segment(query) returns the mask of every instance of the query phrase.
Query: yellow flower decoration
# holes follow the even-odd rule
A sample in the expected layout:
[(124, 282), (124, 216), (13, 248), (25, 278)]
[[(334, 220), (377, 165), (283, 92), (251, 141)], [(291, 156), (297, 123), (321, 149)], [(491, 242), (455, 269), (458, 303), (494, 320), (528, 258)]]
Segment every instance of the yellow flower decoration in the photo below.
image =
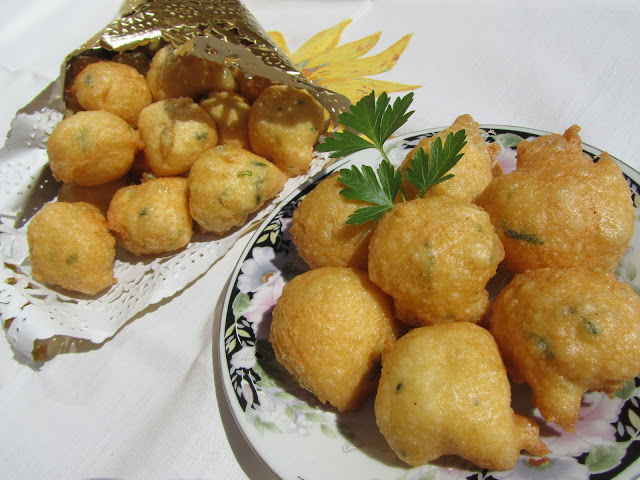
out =
[(376, 45), (380, 37), (380, 32), (343, 45), (338, 45), (343, 32), (352, 20), (347, 19), (332, 27), (322, 31), (313, 36), (294, 52), (290, 52), (284, 37), (279, 31), (268, 32), (274, 41), (298, 66), (305, 76), (321, 86), (346, 96), (353, 104), (373, 90), (378, 93), (385, 91), (389, 93), (413, 90), (421, 87), (421, 85), (411, 85), (388, 81), (372, 79), (366, 77), (391, 70), (397, 62), (411, 39), (412, 34), (407, 35), (379, 54), (361, 58)]

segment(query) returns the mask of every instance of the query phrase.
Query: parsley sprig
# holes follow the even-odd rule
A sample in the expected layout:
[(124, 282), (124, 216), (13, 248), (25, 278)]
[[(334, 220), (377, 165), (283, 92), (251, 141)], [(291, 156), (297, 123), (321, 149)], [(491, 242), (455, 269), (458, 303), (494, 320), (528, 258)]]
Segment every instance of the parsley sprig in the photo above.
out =
[(327, 137), (322, 144), (318, 145), (317, 150), (321, 152), (333, 152), (329, 157), (334, 158), (342, 157), (365, 149), (374, 148), (379, 150), (385, 160), (390, 162), (383, 148), (383, 144), (410, 118), (414, 111), (407, 111), (413, 100), (413, 92), (395, 100), (393, 105), (389, 105), (390, 99), (386, 92), (382, 92), (376, 101), (374, 90), (351, 107), (351, 112), (344, 112), (339, 115), (338, 120), (341, 125), (359, 132), (368, 138), (364, 138), (348, 130), (335, 133), (333, 137)]
[(413, 100), (413, 93), (397, 98), (391, 106), (387, 92), (382, 92), (377, 101), (373, 91), (351, 107), (351, 112), (342, 112), (337, 119), (343, 126), (360, 133), (363, 137), (349, 130), (337, 132), (332, 137), (328, 137), (316, 149), (321, 152), (332, 152), (330, 158), (343, 157), (359, 151), (371, 148), (377, 149), (382, 154), (382, 160), (376, 172), (368, 165), (341, 169), (339, 180), (347, 187), (340, 192), (345, 198), (359, 200), (372, 204), (372, 206), (362, 207), (348, 217), (346, 224), (360, 225), (370, 221), (377, 221), (387, 211), (392, 210), (399, 192), (405, 198), (402, 186), (404, 179), (415, 186), (422, 197), (429, 188), (454, 176), (448, 173), (464, 155), (460, 151), (466, 144), (466, 134), (464, 130), (449, 134), (444, 143), (439, 137), (433, 142), (430, 156), (421, 147), (417, 150), (403, 176), (402, 172), (396, 170), (383, 148), (384, 144), (400, 127), (404, 125), (414, 112), (408, 110)]

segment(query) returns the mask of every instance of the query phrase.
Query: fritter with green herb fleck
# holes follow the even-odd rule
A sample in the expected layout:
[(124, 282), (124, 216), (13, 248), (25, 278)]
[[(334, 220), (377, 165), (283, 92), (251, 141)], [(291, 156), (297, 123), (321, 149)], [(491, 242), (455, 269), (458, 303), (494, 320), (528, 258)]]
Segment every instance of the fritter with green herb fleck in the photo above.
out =
[(494, 303), (490, 317), (490, 329), (498, 344), (510, 374), (517, 383), (527, 382), (533, 392), (533, 401), (545, 419), (572, 432), (577, 419), (583, 394), (589, 391), (615, 392), (640, 373), (640, 297), (626, 284), (617, 280), (613, 274), (582, 268), (555, 269), (545, 268), (518, 274), (501, 292)]
[(275, 85), (265, 89), (253, 103), (251, 109), (249, 117), (249, 136), (252, 150), (257, 154), (267, 158), (277, 166), (290, 177), (304, 173), (309, 169), (312, 159), (313, 149), (324, 129), (324, 108), (307, 90), (281, 85)]
[(606, 271), (613, 271), (627, 248), (634, 229), (634, 209), (629, 188), (619, 166), (606, 152), (595, 162), (583, 152), (578, 126), (572, 126), (563, 135), (555, 134), (545, 135), (531, 141), (523, 141), (517, 147), (517, 168), (510, 173), (494, 178), (482, 194), (477, 203), (489, 213), (505, 249), (505, 264), (514, 273), (536, 268), (550, 267), (559, 268), (579, 266)]
[(369, 276), (380, 288), (392, 296), (398, 318), (411, 325), (420, 326), (459, 321), (480, 322), (484, 317), (489, 307), (489, 296), (485, 285), (496, 273), (498, 265), (504, 257), (504, 250), (486, 212), (477, 206), (465, 201), (443, 195), (416, 199), (398, 204), (382, 216), (370, 240), (368, 266)]
[(457, 455), (482, 468), (501, 470), (513, 468), (523, 449), (535, 455), (544, 455), (548, 450), (539, 437), (539, 428), (533, 420), (517, 414), (511, 409), (511, 390), (506, 371), (495, 342), (487, 330), (477, 325), (463, 322), (416, 328), (383, 350), (382, 371), (375, 402), (376, 420), (382, 434), (401, 460), (413, 466), (424, 465), (444, 455)]
[(222, 234), (245, 223), (249, 215), (257, 211), (268, 201), (281, 191), (287, 179), (286, 175), (269, 161), (245, 149), (228, 145), (220, 145), (203, 153), (194, 163), (188, 176), (190, 213), (202, 231)]
[(74, 183), (84, 186), (91, 186), (103, 184), (124, 176), (132, 166), (136, 153), (144, 146), (137, 131), (124, 120), (115, 114), (100, 110), (80, 111), (58, 123), (48, 139), (47, 150), (51, 169), (55, 178), (66, 183)]
[(167, 99), (153, 103), (144, 109), (139, 115), (139, 127), (140, 135), (145, 145), (144, 151), (147, 164), (155, 176), (176, 176), (188, 171), (198, 155), (218, 144), (218, 136), (217, 127), (213, 119), (197, 104), (189, 97)]
[(152, 103), (152, 96), (145, 78), (135, 68), (121, 63), (109, 61), (99, 61), (86, 66), (75, 79), (71, 88), (71, 94), (75, 96), (79, 104), (86, 110), (104, 110), (116, 114), (133, 126), (137, 126), (138, 117), (142, 109)]
[(114, 233), (120, 246), (136, 255), (161, 254), (182, 248), (189, 242), (193, 234), (193, 222), (189, 212), (187, 179), (179, 177), (165, 177), (147, 181), (141, 184), (128, 186), (118, 190), (111, 201), (107, 216), (109, 229)]
[(66, 289), (92, 295), (109, 288), (115, 283), (113, 270), (115, 255), (115, 239), (108, 230), (106, 219), (97, 207), (83, 202), (54, 202), (45, 205), (32, 219), (28, 226), (27, 237), (30, 253), (30, 260), (33, 277), (42, 282), (60, 286)]

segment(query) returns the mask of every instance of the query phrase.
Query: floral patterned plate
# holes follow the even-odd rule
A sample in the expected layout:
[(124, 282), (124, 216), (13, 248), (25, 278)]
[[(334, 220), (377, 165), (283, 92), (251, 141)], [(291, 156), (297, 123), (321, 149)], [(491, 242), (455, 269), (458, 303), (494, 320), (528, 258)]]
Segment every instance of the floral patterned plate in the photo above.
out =
[[(571, 434), (543, 421), (529, 401), (529, 392), (521, 386), (513, 386), (513, 404), (516, 411), (535, 417), (541, 427), (542, 438), (551, 452), (545, 458), (522, 455), (514, 470), (497, 472), (478, 469), (456, 458), (440, 459), (437, 464), (412, 468), (400, 461), (387, 445), (376, 426), (372, 399), (356, 412), (342, 413), (320, 403), (297, 383), (277, 362), (268, 340), (272, 309), (286, 282), (308, 268), (298, 255), (289, 235), (292, 214), (299, 202), (325, 175), (346, 165), (379, 164), (380, 158), (376, 151), (368, 150), (354, 154), (338, 162), (293, 193), (280, 207), (268, 217), (250, 241), (231, 277), (221, 314), (217, 359), (226, 396), (239, 428), (256, 453), (275, 474), (284, 479), (337, 479), (341, 478), (410, 480), (415, 479), (529, 480), (540, 479), (631, 479), (640, 477), (640, 377), (610, 398), (597, 392), (585, 395), (579, 421)], [(511, 171), (515, 165), (515, 147), (519, 141), (547, 133), (523, 128), (483, 125), (486, 142), (498, 142), (504, 147), (499, 159), (504, 171)], [(640, 261), (640, 227), (636, 232), (617, 270), (618, 277), (640, 293), (640, 279), (635, 274)], [(442, 129), (434, 129), (392, 139), (386, 145), (392, 162), (399, 164), (410, 149), (422, 138)], [(636, 208), (636, 222), (640, 222), (639, 174), (621, 162)], [(595, 157), (602, 151), (584, 145), (584, 151)]]

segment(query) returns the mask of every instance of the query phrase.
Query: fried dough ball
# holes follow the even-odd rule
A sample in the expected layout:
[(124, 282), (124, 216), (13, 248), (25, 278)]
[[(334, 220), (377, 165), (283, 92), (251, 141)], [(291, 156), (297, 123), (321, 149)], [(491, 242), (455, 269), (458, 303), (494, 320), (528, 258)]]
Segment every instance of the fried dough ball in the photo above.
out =
[(147, 164), (155, 176), (173, 176), (181, 174), (189, 170), (198, 155), (218, 144), (218, 132), (214, 121), (203, 109), (190, 98), (183, 97), (158, 101), (145, 108), (141, 113), (139, 119), (139, 127), (140, 135), (145, 145), (145, 155)]
[(369, 205), (361, 201), (347, 199), (338, 193), (346, 187), (338, 180), (340, 173), (336, 173), (320, 181), (314, 189), (305, 196), (294, 212), (290, 229), (292, 240), (300, 255), (311, 268), (326, 266), (354, 267), (366, 272), (368, 261), (368, 245), (375, 226), (372, 221), (359, 226), (345, 224), (348, 218), (356, 209)]
[(502, 352), (507, 367), (515, 382), (526, 382), (532, 389), (532, 400), (544, 418), (572, 432), (578, 416), (583, 394), (589, 391), (613, 392), (622, 388), (625, 382), (640, 374), (640, 297), (626, 284), (617, 280), (613, 274), (581, 268), (554, 269), (546, 268), (518, 274), (501, 292), (494, 303), (490, 317), (490, 328)]
[(47, 151), (52, 172), (55, 178), (66, 183), (74, 183), (84, 186), (92, 186), (106, 183), (124, 176), (132, 166), (136, 153), (144, 146), (137, 131), (117, 115), (96, 109), (95, 111), (82, 111), (64, 119), (56, 125), (48, 140)]
[(376, 420), (382, 434), (400, 459), (413, 466), (423, 465), (445, 455), (457, 455), (468, 460), (481, 468), (501, 470), (514, 468), (522, 449), (537, 455), (545, 455), (548, 450), (539, 437), (539, 427), (533, 420), (515, 413), (511, 407), (511, 391), (506, 371), (495, 342), (488, 331), (477, 325), (466, 323), (456, 323), (417, 328), (408, 333), (382, 352), (382, 373), (375, 401)]
[(375, 390), (378, 383), (380, 368), (380, 355), (385, 342), (394, 340), (402, 334), (402, 328), (393, 318), (391, 300), (367, 278), (367, 274), (351, 268), (325, 267), (308, 271), (293, 278), (284, 288), (274, 308), (270, 336), (277, 360), (293, 375), (301, 386), (311, 392), (323, 403), (329, 403), (341, 411), (356, 409)]
[(287, 178), (277, 167), (265, 159), (241, 148), (227, 145), (216, 147), (207, 151), (196, 160), (188, 176), (190, 196), (190, 213), (203, 232), (225, 233), (234, 227), (243, 225), (250, 214), (260, 209), (266, 201), (272, 198), (282, 190)]
[(140, 111), (152, 102), (152, 97), (146, 79), (135, 68), (121, 63), (110, 61), (100, 61), (86, 66), (75, 79), (71, 88), (71, 92), (76, 98), (79, 104), (86, 110), (104, 110), (120, 116), (132, 126), (136, 126)]
[(189, 97), (198, 97), (206, 94), (213, 90), (221, 90), (232, 91), (236, 90), (236, 81), (230, 69), (222, 64), (209, 61), (189, 54), (179, 55), (171, 45), (166, 45), (155, 53), (147, 74), (147, 81), (151, 90), (154, 100), (162, 100), (170, 98)]
[(89, 295), (93, 295), (111, 287), (116, 281), (113, 273), (116, 239), (109, 233), (106, 220), (97, 207), (83, 202), (70, 203), (66, 202), (54, 202), (45, 205), (32, 219), (28, 227), (27, 234), (32, 272), (33, 277), (37, 280)]
[(192, 219), (189, 213), (187, 179), (179, 177), (167, 177), (150, 180), (141, 184), (128, 186), (117, 191), (112, 200), (107, 215), (108, 225), (122, 247), (136, 255), (161, 254), (182, 248), (189, 242), (193, 233)]
[[(467, 201), (474, 201), (490, 182), (492, 178), (492, 171), (498, 151), (486, 143), (480, 132), (479, 125), (470, 115), (466, 114), (458, 117), (450, 127), (431, 137), (423, 138), (407, 155), (399, 168), (403, 171), (409, 167), (411, 160), (420, 147), (430, 156), (433, 142), (439, 137), (444, 144), (447, 135), (465, 129), (467, 143), (460, 152), (465, 154), (450, 171), (454, 177), (427, 190), (425, 196), (447, 195)], [(418, 192), (414, 185), (405, 180), (402, 186), (408, 199), (415, 198)]]
[(605, 152), (595, 163), (582, 152), (578, 126), (567, 130), (563, 136), (556, 134), (542, 136), (530, 142), (522, 141), (517, 148), (517, 168), (509, 173), (495, 178), (476, 202), (489, 213), (505, 249), (505, 265), (514, 273), (545, 267), (558, 268), (580, 266), (606, 271), (613, 271), (627, 248), (634, 230), (634, 208), (629, 188), (617, 163)]
[(273, 162), (290, 177), (304, 173), (309, 169), (312, 159), (313, 148), (322, 132), (324, 127), (324, 109), (306, 90), (282, 85), (276, 85), (266, 88), (252, 105), (249, 117), (249, 133), (252, 150), (257, 154), (263, 156)]
[(83, 202), (91, 204), (95, 206), (106, 216), (111, 199), (117, 190), (128, 185), (128, 180), (126, 176), (107, 183), (88, 187), (70, 183), (62, 184), (58, 191), (58, 201), (69, 202)]
[(370, 278), (383, 290), (393, 297), (397, 318), (412, 325), (420, 326), (459, 321), (480, 322), (489, 308), (489, 296), (485, 287), (489, 279), (493, 277), (504, 255), (503, 248), (490, 222), (488, 214), (475, 205), (445, 195), (433, 197), (421, 198), (398, 204), (381, 218), (370, 240), (368, 268)]
[(247, 149), (251, 149), (248, 130), (248, 121), (250, 109), (250, 104), (244, 97), (232, 92), (220, 91), (210, 93), (208, 97), (200, 101), (199, 104), (213, 119), (216, 125), (218, 132), (218, 143), (224, 145), (231, 145)]
[(89, 55), (79, 55), (73, 57), (67, 66), (64, 79), (65, 83), (64, 91), (65, 93), (65, 105), (70, 112), (75, 112), (82, 109), (76, 98), (72, 93), (72, 85), (79, 73), (89, 64), (104, 61), (101, 57)]
[(250, 77), (243, 77), (238, 83), (238, 93), (247, 99), (251, 104), (255, 101), (265, 89), (275, 84), (274, 82), (267, 78), (255, 75)]

